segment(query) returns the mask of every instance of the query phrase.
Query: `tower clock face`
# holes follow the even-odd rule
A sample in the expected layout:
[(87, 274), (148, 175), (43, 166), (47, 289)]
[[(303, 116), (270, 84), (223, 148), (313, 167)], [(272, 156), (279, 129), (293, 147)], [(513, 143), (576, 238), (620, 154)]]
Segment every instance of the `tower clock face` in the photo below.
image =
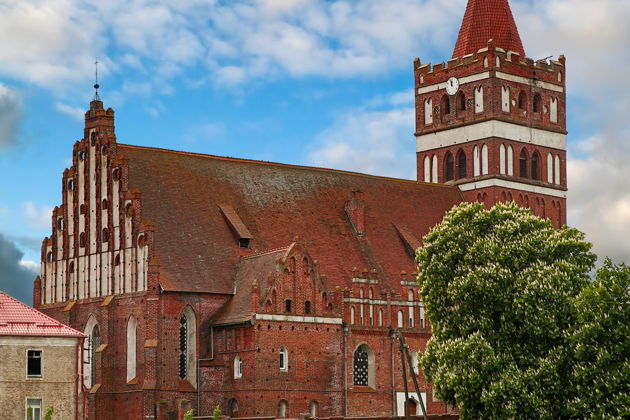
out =
[(446, 91), (450, 96), (454, 95), (458, 92), (459, 88), (459, 81), (456, 77), (451, 77), (447, 82)]

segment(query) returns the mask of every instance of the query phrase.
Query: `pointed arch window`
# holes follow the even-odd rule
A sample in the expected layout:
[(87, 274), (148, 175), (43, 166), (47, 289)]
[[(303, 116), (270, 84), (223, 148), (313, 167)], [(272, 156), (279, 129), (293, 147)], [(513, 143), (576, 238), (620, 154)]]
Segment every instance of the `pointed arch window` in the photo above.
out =
[(179, 319), (179, 344), (178, 367), (179, 379), (186, 380), (194, 387), (196, 387), (196, 371), (195, 367), (196, 361), (196, 317), (194, 312), (190, 306), (186, 306)]
[(136, 345), (137, 323), (133, 315), (128, 319), (127, 330), (127, 382), (133, 380), (136, 376)]
[(457, 107), (457, 111), (462, 112), (466, 111), (466, 98), (463, 92), (461, 91), (457, 94), (456, 101)]
[(446, 181), (452, 181), (454, 178), (454, 159), (452, 153), (448, 152), (446, 159), (445, 172), (445, 177)]
[(375, 360), (374, 353), (370, 347), (366, 344), (360, 344), (355, 351), (353, 355), (353, 385), (358, 386), (368, 386), (374, 388), (375, 386)]
[(84, 384), (86, 388), (92, 388), (96, 383), (96, 375), (97, 371), (95, 358), (97, 353), (96, 351), (100, 345), (101, 342), (100, 337), (100, 332), (98, 324), (95, 317), (92, 314), (88, 319), (83, 333), (87, 336), (84, 356), (86, 366), (84, 368)]
[(532, 156), (531, 163), (531, 178), (535, 180), (537, 180), (541, 177), (539, 175), (540, 163), (540, 159), (539, 154), (535, 152)]
[(527, 172), (528, 160), (527, 153), (525, 149), (522, 149), (522, 150), (519, 157), (519, 176), (523, 178), (527, 178)]
[(188, 325), (186, 316), (182, 314), (179, 321), (179, 379), (186, 379), (187, 375), (187, 345)]
[(234, 378), (237, 379), (242, 378), (242, 361), (241, 356), (237, 355), (234, 360)]
[(460, 151), (458, 158), (458, 179), (467, 178), (467, 162), (466, 155), (464, 151)]
[(441, 100), (440, 108), (443, 116), (449, 115), (451, 113), (450, 108), (450, 101), (448, 96), (444, 95)]
[(528, 109), (527, 108), (527, 97), (525, 92), (523, 91), (522, 90), (519, 94), (518, 101), (518, 105), (519, 109), (524, 110)]
[(537, 94), (534, 95), (533, 102), (533, 112), (536, 113), (540, 113), (542, 109), (542, 99), (541, 95), (537, 93)]

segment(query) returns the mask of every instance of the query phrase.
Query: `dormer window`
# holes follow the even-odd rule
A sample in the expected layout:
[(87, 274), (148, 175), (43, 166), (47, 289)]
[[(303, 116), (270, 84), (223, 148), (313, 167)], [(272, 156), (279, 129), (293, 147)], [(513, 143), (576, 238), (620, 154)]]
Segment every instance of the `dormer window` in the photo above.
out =
[(242, 220), (236, 212), (231, 206), (225, 205), (221, 205), (219, 208), (226, 220), (233, 233), (237, 238), (238, 244), (240, 248), (246, 249), (250, 249), (250, 243), (253, 238), (253, 236), (248, 229)]

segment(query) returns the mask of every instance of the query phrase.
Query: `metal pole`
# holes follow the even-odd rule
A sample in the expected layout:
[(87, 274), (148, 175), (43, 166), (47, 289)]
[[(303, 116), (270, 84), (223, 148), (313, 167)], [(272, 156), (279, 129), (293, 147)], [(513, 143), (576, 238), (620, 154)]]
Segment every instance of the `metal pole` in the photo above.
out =
[[(415, 372), (412, 367), (410, 371), (411, 376), (414, 383), (414, 386), (419, 399), (419, 403), (422, 411), (424, 420), (427, 420), (427, 414), (417, 380)], [(409, 353), (408, 347), (405, 342), (402, 333), (398, 333), (400, 334), (400, 339), (403, 344), (408, 362), (411, 367), (412, 363), (411, 357)]]
[(401, 339), (402, 335), (399, 331), (399, 346), (401, 355), (402, 371), (403, 380), (405, 396), (404, 408), (406, 420), (410, 420), (409, 407), (409, 401), (408, 388), (406, 372), (406, 366), (404, 353), (404, 349), (403, 340)]

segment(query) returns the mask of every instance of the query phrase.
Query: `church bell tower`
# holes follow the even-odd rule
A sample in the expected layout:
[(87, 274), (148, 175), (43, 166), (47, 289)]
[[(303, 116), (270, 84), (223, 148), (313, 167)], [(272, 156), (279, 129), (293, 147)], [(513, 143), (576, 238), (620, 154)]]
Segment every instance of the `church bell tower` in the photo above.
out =
[(566, 223), (566, 108), (565, 59), (563, 55), (556, 60), (527, 58), (507, 0), (469, 0), (452, 58), (445, 64), (422, 64), (418, 58), (414, 62), (416, 118), (417, 177), (419, 181), (458, 185), (467, 201), (479, 201), (490, 207), (499, 202), (514, 201), (521, 206), (529, 208), (538, 216), (549, 218), (557, 228)]

